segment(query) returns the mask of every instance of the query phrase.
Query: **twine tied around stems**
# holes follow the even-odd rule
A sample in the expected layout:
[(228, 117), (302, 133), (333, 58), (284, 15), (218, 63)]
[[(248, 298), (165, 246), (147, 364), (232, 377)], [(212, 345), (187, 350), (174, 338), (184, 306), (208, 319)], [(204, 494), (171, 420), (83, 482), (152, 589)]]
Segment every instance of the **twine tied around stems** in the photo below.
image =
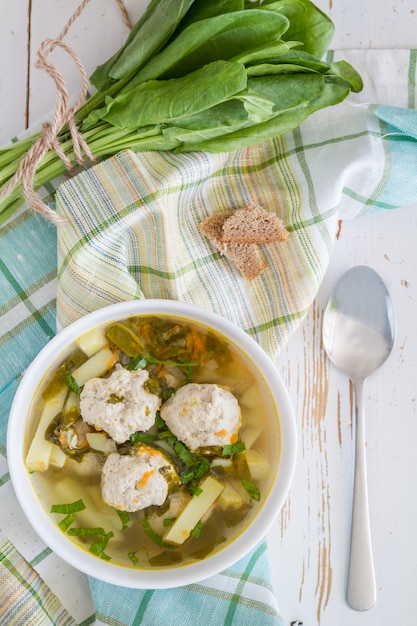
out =
[[(75, 165), (86, 166), (86, 157), (91, 163), (96, 160), (87, 143), (77, 126), (75, 120), (75, 113), (85, 101), (89, 83), (87, 75), (81, 61), (75, 52), (66, 44), (62, 40), (72, 25), (90, 0), (83, 0), (66, 25), (58, 38), (54, 39), (48, 39), (42, 42), (37, 53), (38, 57), (35, 67), (42, 69), (54, 80), (56, 91), (56, 105), (52, 123), (43, 123), (41, 135), (22, 159), (13, 177), (0, 193), (0, 197), (5, 196), (15, 188), (20, 180), (24, 199), (31, 208), (57, 225), (65, 223), (65, 219), (61, 217), (45, 203), (35, 191), (35, 178), (37, 167), (49, 150), (55, 150), (69, 172)], [(56, 47), (60, 47), (72, 58), (79, 72), (82, 83), (79, 96), (76, 102), (72, 107), (68, 108), (69, 96), (64, 80), (55, 65), (47, 58)], [(57, 135), (64, 127), (68, 128), (72, 142), (75, 164), (70, 159), (65, 153)], [(122, 0), (116, 0), (122, 14), (123, 21), (127, 28), (131, 28), (130, 22)]]

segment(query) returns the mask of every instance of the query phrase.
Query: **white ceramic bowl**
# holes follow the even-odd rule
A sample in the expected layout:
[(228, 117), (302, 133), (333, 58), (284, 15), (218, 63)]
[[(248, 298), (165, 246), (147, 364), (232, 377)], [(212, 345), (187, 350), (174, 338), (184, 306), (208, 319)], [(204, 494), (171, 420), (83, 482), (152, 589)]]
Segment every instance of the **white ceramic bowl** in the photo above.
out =
[[(209, 311), (180, 302), (164, 300), (139, 300), (112, 305), (89, 314), (63, 330), (45, 346), (26, 371), (15, 397), (9, 419), (7, 449), (11, 479), (18, 499), (29, 521), (41, 539), (59, 556), (74, 567), (86, 574), (111, 583), (127, 587), (156, 589), (181, 586), (202, 580), (223, 570), (247, 554), (266, 534), (277, 517), (287, 495), (293, 475), (296, 455), (296, 433), (294, 415), (287, 391), (275, 366), (260, 346), (245, 332), (225, 319)], [(32, 416), (33, 399), (45, 376), (65, 358), (71, 344), (81, 335), (91, 328), (140, 314), (151, 315), (169, 315), (188, 319), (217, 330), (245, 353), (261, 373), (276, 406), (279, 424), (275, 424), (276, 439), (273, 443), (276, 457), (276, 466), (271, 468), (270, 484), (257, 513), (237, 538), (201, 561), (166, 569), (139, 569), (119, 565), (99, 558), (79, 547), (58, 528), (40, 501), (24, 461), (27, 448), (28, 423)]]

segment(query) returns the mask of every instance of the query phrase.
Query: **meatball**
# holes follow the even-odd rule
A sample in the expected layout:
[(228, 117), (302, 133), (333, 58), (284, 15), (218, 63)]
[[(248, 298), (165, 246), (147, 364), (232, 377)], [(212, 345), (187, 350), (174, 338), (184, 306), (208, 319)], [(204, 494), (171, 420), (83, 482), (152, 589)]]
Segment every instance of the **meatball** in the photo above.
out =
[(106, 431), (115, 442), (120, 443), (125, 442), (131, 434), (137, 431), (147, 431), (155, 422), (156, 413), (162, 401), (155, 395), (146, 390), (144, 386), (149, 376), (147, 370), (130, 371), (120, 367), (114, 371), (109, 378), (93, 378), (86, 382), (80, 396), (80, 409), (83, 420), (97, 429)]
[(236, 398), (229, 390), (215, 384), (206, 384), (190, 383), (182, 387), (163, 404), (160, 411), (164, 421), (177, 438), (187, 445), (191, 451), (207, 446), (222, 446), (236, 442), (238, 438), (238, 433), (242, 423), (242, 416), (240, 407)]
[(169, 466), (169, 462), (163, 453), (149, 446), (143, 445), (138, 448), (136, 456), (122, 455), (115, 453), (111, 453), (104, 464), (101, 479), (101, 488), (103, 500), (109, 505), (121, 510), (132, 512), (140, 510), (153, 505), (162, 505), (165, 501), (168, 494), (168, 482), (159, 470), (164, 467)]

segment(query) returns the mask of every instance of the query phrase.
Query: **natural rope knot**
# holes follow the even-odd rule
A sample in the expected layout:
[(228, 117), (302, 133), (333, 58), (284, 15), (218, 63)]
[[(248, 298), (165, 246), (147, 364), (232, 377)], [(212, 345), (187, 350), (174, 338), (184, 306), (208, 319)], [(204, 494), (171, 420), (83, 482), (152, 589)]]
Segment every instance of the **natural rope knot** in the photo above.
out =
[[(75, 120), (74, 116), (76, 112), (86, 100), (88, 88), (88, 78), (82, 63), (80, 59), (72, 49), (60, 39), (47, 39), (41, 45), (38, 51), (38, 60), (35, 67), (45, 70), (51, 77), (54, 81), (56, 86), (56, 108), (54, 118), (45, 136), (49, 139), (51, 145), (57, 152), (66, 165), (69, 170), (73, 168), (68, 158), (64, 156), (62, 151), (57, 149), (58, 140), (57, 135), (64, 126), (68, 126), (71, 136), (74, 150), (74, 154), (77, 164), (81, 165), (85, 165), (85, 161), (83, 157), (83, 151), (90, 161), (94, 161), (95, 159), (89, 148), (87, 143), (78, 129)], [(75, 104), (68, 110), (68, 105), (69, 98), (65, 82), (55, 66), (47, 58), (57, 45), (71, 56), (79, 72), (82, 83), (79, 97)]]
[[(2, 191), (1, 195), (5, 195), (15, 187), (21, 179), (22, 191), (25, 200), (32, 208), (52, 221), (56, 224), (65, 223), (65, 219), (60, 217), (46, 204), (42, 200), (35, 191), (35, 178), (37, 167), (49, 150), (54, 150), (61, 159), (68, 170), (74, 169), (74, 164), (65, 152), (59, 140), (59, 133), (65, 126), (69, 129), (75, 161), (75, 163), (82, 166), (86, 165), (85, 157), (92, 162), (96, 160), (83, 136), (80, 132), (75, 121), (75, 113), (86, 99), (88, 87), (88, 78), (80, 59), (70, 47), (59, 39), (47, 39), (41, 45), (38, 51), (38, 60), (35, 67), (45, 70), (55, 82), (56, 94), (56, 106), (52, 122), (44, 124), (42, 128), (42, 133), (22, 160), (14, 176), (8, 185)], [(48, 60), (48, 56), (57, 45), (70, 55), (80, 73), (82, 84), (79, 97), (75, 104), (68, 109), (68, 92), (63, 78), (54, 65)]]

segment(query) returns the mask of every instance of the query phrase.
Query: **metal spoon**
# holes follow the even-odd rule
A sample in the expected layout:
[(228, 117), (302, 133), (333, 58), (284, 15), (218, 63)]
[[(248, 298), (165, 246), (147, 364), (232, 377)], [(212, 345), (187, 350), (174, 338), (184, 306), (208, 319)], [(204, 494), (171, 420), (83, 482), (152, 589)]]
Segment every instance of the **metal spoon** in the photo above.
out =
[(353, 383), (355, 394), (355, 424), (356, 428), (355, 447), (355, 467), (350, 554), (347, 588), (347, 600), (351, 608), (362, 611), (372, 608), (376, 600), (376, 590), (369, 516), (366, 470), (365, 439), (364, 386), (366, 379), (385, 362), (393, 347), (395, 331), (395, 315), (389, 294), (381, 278), (373, 269), (363, 266), (357, 266), (345, 273), (337, 285), (327, 304), (323, 321), (323, 343), (328, 356), (337, 368), (349, 376)]

